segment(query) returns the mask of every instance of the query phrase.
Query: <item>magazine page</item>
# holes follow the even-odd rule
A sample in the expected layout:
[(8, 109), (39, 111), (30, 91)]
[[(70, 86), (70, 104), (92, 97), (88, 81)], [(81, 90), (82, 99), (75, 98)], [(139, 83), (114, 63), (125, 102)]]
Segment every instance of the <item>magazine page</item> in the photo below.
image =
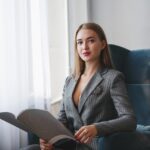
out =
[(17, 119), (14, 114), (13, 114), (9, 112), (1, 112), (0, 115), (0, 119), (1, 119), (19, 128), (27, 132), (31, 132), (31, 130), (25, 126), (18, 120)]
[(17, 119), (21, 122), (34, 133), (39, 137), (47, 140), (53, 143), (57, 141), (58, 140), (65, 138), (69, 138), (70, 139), (75, 140), (75, 139), (71, 132), (61, 123), (53, 116), (47, 111), (38, 109), (28, 109), (20, 113)]

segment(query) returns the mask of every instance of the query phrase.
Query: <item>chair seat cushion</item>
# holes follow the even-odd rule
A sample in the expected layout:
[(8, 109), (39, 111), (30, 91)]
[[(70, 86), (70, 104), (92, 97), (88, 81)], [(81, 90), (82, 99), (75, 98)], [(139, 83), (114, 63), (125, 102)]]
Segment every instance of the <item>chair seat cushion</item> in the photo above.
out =
[(99, 142), (100, 148), (98, 149), (103, 150), (150, 150), (150, 133), (143, 134), (143, 133), (136, 131), (132, 132), (123, 132), (117, 133), (101, 138), (100, 138)]

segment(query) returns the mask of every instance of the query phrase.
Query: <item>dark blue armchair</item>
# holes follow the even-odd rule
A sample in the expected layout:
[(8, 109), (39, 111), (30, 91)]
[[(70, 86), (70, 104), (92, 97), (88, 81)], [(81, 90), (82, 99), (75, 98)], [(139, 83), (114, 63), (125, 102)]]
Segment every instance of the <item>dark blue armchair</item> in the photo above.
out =
[[(129, 97), (131, 101), (134, 110), (137, 118), (137, 127), (136, 131), (132, 132), (126, 132), (116, 133), (99, 139), (100, 150), (150, 150), (150, 49), (146, 49), (134, 50), (131, 51), (122, 47), (115, 45), (109, 45), (110, 47), (111, 58), (115, 68), (120, 71), (125, 75)], [(35, 135), (31, 134), (29, 134), (29, 144), (38, 143), (38, 139)]]
[(130, 99), (137, 118), (137, 127), (136, 131), (132, 132), (116, 133), (99, 139), (100, 145), (100, 150), (150, 150), (150, 49), (145, 49), (133, 50), (131, 51), (122, 47), (115, 45), (110, 44), (109, 46), (110, 48), (111, 58), (115, 68), (120, 71), (125, 75), (127, 87)]

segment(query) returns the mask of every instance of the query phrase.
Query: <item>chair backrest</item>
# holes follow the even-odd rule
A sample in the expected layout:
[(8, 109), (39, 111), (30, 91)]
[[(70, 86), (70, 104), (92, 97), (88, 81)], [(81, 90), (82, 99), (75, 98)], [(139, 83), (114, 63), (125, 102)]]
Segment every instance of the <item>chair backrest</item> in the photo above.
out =
[(109, 46), (110, 50), (111, 58), (115, 68), (120, 71), (125, 75), (129, 97), (133, 106), (133, 108), (135, 112), (137, 118), (138, 124), (145, 125), (150, 125), (150, 49), (146, 49), (132, 50), (132, 51), (122, 47), (116, 45), (110, 44)]

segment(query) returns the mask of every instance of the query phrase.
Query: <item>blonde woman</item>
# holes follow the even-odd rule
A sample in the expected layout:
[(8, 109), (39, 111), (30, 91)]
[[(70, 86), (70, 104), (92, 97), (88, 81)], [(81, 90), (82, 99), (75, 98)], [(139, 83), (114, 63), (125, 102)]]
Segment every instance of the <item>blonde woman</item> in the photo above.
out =
[[(87, 149), (98, 150), (99, 148), (99, 138), (108, 135), (118, 132), (123, 131), (131, 131), (135, 130), (136, 126), (136, 121), (135, 116), (129, 101), (125, 83), (124, 78), (122, 73), (113, 69), (112, 66), (109, 53), (108, 46), (105, 34), (102, 28), (98, 24), (94, 23), (85, 23), (80, 25), (76, 32), (75, 37), (75, 66), (74, 71), (66, 80), (64, 87), (63, 95), (63, 99), (60, 110), (58, 118), (74, 135), (76, 139), (78, 144), (76, 146), (72, 146), (72, 150), (75, 149), (80, 150), (89, 150)], [(55, 147), (43, 139), (40, 139), (40, 148), (43, 150), (49, 150), (56, 149)]]

